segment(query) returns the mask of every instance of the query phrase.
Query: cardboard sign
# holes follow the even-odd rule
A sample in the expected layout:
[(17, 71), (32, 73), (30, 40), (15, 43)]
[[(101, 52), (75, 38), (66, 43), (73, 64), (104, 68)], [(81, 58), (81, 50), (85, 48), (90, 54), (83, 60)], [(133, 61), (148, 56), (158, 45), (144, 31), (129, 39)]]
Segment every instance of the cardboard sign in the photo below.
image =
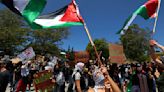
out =
[(109, 48), (110, 58), (110, 62), (115, 63), (124, 63), (126, 59), (125, 55), (123, 51), (123, 46), (115, 44), (109, 44)]
[(12, 59), (11, 60), (13, 64), (15, 64), (19, 63), (21, 60), (21, 59), (17, 57)]
[(22, 60), (27, 60), (32, 59), (35, 55), (35, 53), (32, 47), (30, 47), (17, 56), (18, 57)]
[(73, 53), (76, 55), (74, 55), (75, 57), (75, 61), (77, 62), (81, 62), (85, 63), (89, 61), (89, 53), (86, 51), (81, 51)]
[(45, 71), (40, 72), (34, 75), (33, 83), (35, 88), (36, 92), (40, 91), (43, 92), (52, 92), (53, 90), (54, 84), (50, 78), (52, 77), (52, 72), (48, 71), (45, 70)]

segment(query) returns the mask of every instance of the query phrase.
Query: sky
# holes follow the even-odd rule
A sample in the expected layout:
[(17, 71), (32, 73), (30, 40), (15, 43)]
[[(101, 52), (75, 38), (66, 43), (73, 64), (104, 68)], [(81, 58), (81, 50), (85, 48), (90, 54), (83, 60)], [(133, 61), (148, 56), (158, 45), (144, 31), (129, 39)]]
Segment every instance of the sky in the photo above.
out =
[[(89, 30), (91, 36), (93, 40), (95, 39), (104, 38), (108, 41), (106, 42), (113, 42), (111, 43), (118, 42), (119, 42), (119, 39), (120, 35), (116, 34), (117, 31), (121, 29), (126, 19), (137, 9), (147, 1), (148, 0), (76, 0), (77, 3), (79, 7), (80, 11), (81, 14), (86, 23)], [(73, 49), (77, 51), (84, 50), (89, 42), (88, 36), (87, 35), (83, 26), (74, 26), (69, 29), (70, 33), (70, 34), (67, 39), (63, 40), (63, 45), (62, 45), (59, 47), (67, 50), (69, 46), (75, 48)], [(161, 2), (161, 7), (159, 12), (159, 16), (156, 29), (156, 32), (153, 37), (156, 40), (160, 43), (164, 45), (164, 6), (164, 2)], [(72, 1), (70, 0), (47, 0), (47, 4), (43, 12), (43, 13), (47, 13), (52, 12), (70, 3)], [(132, 25), (133, 24), (137, 24), (142, 28), (148, 28), (152, 30), (153, 28), (154, 23), (155, 19), (144, 20), (144, 19), (139, 16), (133, 21)], [(5, 7), (1, 4), (0, 3), (0, 8), (4, 8)]]

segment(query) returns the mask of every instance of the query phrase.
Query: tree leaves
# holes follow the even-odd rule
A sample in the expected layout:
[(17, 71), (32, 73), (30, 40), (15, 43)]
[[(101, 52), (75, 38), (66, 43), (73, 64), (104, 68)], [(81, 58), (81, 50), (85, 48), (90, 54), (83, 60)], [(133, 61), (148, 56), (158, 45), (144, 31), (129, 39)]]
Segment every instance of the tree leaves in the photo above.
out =
[(8, 10), (0, 10), (1, 13), (0, 14), (0, 40), (1, 40), (0, 43), (0, 48), (2, 51), (6, 52), (5, 54), (13, 55), (14, 53), (15, 51), (16, 53), (16, 46), (17, 46), (23, 43), (26, 39), (22, 37), (26, 35), (28, 30), (24, 29), (26, 28), (21, 28), (21, 24), (23, 24), (23, 22), (20, 17), (15, 15), (11, 12)]
[[(107, 46), (109, 46), (105, 39), (95, 39), (94, 41), (96, 48), (97, 46), (97, 50), (98, 52), (102, 51), (102, 55), (100, 56), (102, 56), (106, 59), (108, 59), (109, 55), (109, 47)], [(86, 48), (86, 49), (90, 54), (90, 59), (95, 60), (96, 58), (95, 52), (93, 46), (89, 43)]]
[(123, 45), (125, 54), (127, 58), (128, 58), (135, 61), (141, 62), (146, 61), (149, 57), (146, 52), (149, 50), (149, 41), (151, 37), (150, 32), (150, 30), (148, 29), (143, 29), (138, 26), (139, 25), (133, 24), (135, 25), (130, 26), (128, 30), (126, 31), (125, 35), (122, 35), (120, 39)]
[(48, 54), (59, 55), (60, 53), (59, 45), (63, 44), (62, 43), (62, 39), (66, 39), (69, 34), (68, 28), (54, 29), (34, 30), (36, 31), (31, 30), (29, 27), (23, 20), (20, 16), (16, 15), (10, 11), (8, 10), (0, 10), (0, 47), (0, 51), (4, 51), (5, 52), (4, 54), (12, 55), (17, 52), (18, 53), (19, 53), (24, 49), (30, 46), (32, 46), (34, 50), (35, 50), (37, 54)]

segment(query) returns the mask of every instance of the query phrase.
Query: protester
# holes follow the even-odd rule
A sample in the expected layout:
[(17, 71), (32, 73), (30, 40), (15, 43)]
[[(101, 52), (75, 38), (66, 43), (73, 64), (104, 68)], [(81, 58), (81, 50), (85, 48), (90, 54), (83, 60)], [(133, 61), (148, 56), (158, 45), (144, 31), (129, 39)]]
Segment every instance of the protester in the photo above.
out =
[(102, 66), (102, 67), (98, 69), (98, 68), (95, 69), (93, 75), (95, 83), (95, 84), (94, 88), (91, 88), (87, 91), (90, 92), (121, 92), (121, 91), (118, 86), (109, 75), (107, 69), (107, 68)]
[(8, 84), (9, 82), (9, 78), (10, 74), (8, 70), (6, 68), (7, 63), (4, 61), (0, 61), (0, 92), (5, 92)]
[(27, 84), (29, 83), (29, 64), (32, 62), (26, 62), (28, 63), (24, 62), (26, 63), (22, 65), (21, 68), (21, 78), (18, 82), (16, 90), (16, 92), (21, 92), (19, 91), (24, 92), (26, 91)]
[(162, 58), (159, 59), (155, 54), (155, 47), (157, 47), (161, 49), (163, 53), (164, 51), (164, 46), (160, 45), (159, 43), (154, 40), (150, 40), (151, 51), (150, 52), (152, 58), (158, 66), (161, 73), (161, 74), (157, 80), (156, 82), (157, 82), (158, 87), (158, 91), (160, 92), (164, 92), (164, 62)]
[[(13, 65), (14, 69), (13, 67), (14, 72), (8, 72), (8, 74), (13, 75), (14, 82), (13, 83), (15, 87), (13, 87), (14, 91), (15, 92), (25, 92), (28, 90), (27, 85), (31, 83), (33, 79), (33, 75), (35, 75), (35, 73), (41, 72), (47, 70), (53, 74), (49, 79), (52, 79), (53, 85), (53, 89), (54, 88), (52, 92), (163, 92), (163, 72), (162, 65), (163, 59), (161, 58), (152, 57), (155, 62), (156, 63), (146, 63), (148, 62), (142, 63), (122, 64), (118, 64), (104, 63), (104, 66), (98, 66), (94, 60), (90, 60), (90, 61), (86, 63), (81, 63), (83, 62), (76, 63), (75, 67), (74, 67), (68, 64), (72, 61), (65, 60), (67, 61), (59, 60), (58, 58), (55, 62), (47, 57), (46, 58), (44, 63), (44, 59), (41, 63), (39, 60), (32, 59), (30, 63), (29, 61), (26, 63), (22, 62), (14, 63)], [(155, 52), (150, 56), (155, 56)], [(2, 72), (0, 74), (0, 80), (2, 80), (1, 76)], [(154, 49), (154, 45), (150, 47)], [(6, 63), (2, 65), (6, 67)], [(9, 80), (5, 80), (7, 84)], [(10, 69), (11, 67), (6, 69), (6, 70)], [(30, 88), (32, 86), (29, 86), (29, 90)], [(30, 79), (29, 81), (29, 77), (30, 75)], [(9, 74), (12, 73), (14, 74)]]
[(143, 66), (139, 64), (137, 66), (137, 73), (136, 73), (139, 80), (139, 82), (140, 92), (149, 92), (148, 86), (147, 82), (148, 83), (147, 81), (147, 77), (146, 76), (143, 72), (143, 68), (142, 70)]
[(61, 65), (58, 64), (60, 63), (57, 63), (54, 68), (54, 78), (56, 82), (54, 90), (54, 92), (64, 92), (65, 84), (65, 77), (62, 70)]
[(14, 76), (13, 81), (13, 91), (15, 92), (15, 91), (17, 87), (18, 82), (21, 78), (21, 70), (22, 62), (20, 62), (18, 63), (13, 65), (14, 67), (14, 71), (13, 78)]
[(74, 71), (73, 72), (72, 77), (74, 81), (73, 90), (75, 92), (85, 92), (86, 89), (86, 85), (83, 73), (84, 63), (80, 62), (76, 64), (75, 67)]

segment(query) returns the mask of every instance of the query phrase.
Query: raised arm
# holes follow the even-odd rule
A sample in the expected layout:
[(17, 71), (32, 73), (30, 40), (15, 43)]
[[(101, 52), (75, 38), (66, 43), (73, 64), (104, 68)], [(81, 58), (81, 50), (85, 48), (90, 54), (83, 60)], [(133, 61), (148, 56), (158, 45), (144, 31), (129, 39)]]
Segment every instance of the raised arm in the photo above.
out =
[(120, 88), (118, 86), (109, 75), (107, 70), (106, 67), (101, 67), (101, 71), (102, 71), (105, 77), (108, 81), (111, 86), (113, 92), (121, 92)]
[(150, 45), (153, 46), (155, 45), (159, 48), (164, 52), (164, 46), (163, 46), (154, 40), (150, 40)]
[(163, 46), (159, 44), (154, 40), (151, 40), (150, 43), (150, 55), (153, 60), (153, 62), (154, 60), (156, 64), (163, 69), (164, 69), (164, 64), (161, 63), (163, 62), (159, 59), (158, 58), (155, 54), (155, 50), (154, 48), (155, 44), (157, 46), (164, 52), (164, 46)]

